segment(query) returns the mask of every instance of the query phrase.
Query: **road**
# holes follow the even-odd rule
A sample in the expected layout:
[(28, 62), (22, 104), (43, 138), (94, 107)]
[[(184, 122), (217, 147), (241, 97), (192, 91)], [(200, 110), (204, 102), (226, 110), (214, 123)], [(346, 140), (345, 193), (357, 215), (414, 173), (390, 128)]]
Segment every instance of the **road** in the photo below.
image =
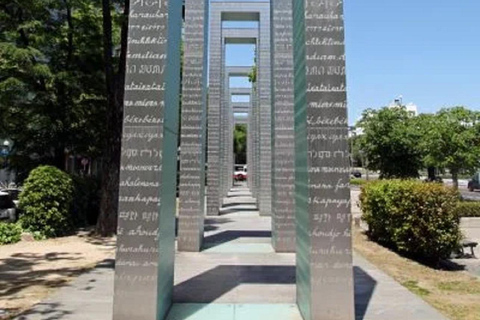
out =
[[(465, 200), (474, 201), (480, 201), (480, 190), (475, 190), (477, 191), (473, 192), (468, 191), (467, 187), (468, 183), (468, 180), (464, 179), (459, 179), (458, 183), (459, 185), (459, 190), (462, 196)], [(452, 183), (451, 179), (444, 179), (444, 183), (447, 185), (452, 185)]]
[(462, 196), (465, 200), (476, 201), (480, 201), (480, 190), (476, 190), (475, 192), (471, 192), (469, 191), (465, 188), (460, 187), (459, 190)]
[[(480, 201), (480, 190), (476, 190), (475, 192), (471, 192), (467, 190), (468, 180), (466, 179), (459, 179), (459, 190), (462, 196), (465, 200), (474, 201)], [(450, 186), (452, 185), (452, 180), (450, 179), (444, 179), (443, 181), (445, 185)], [(356, 186), (352, 186), (352, 190), (359, 190), (359, 187)], [(424, 180), (425, 178), (426, 177), (422, 177), (419, 179)]]

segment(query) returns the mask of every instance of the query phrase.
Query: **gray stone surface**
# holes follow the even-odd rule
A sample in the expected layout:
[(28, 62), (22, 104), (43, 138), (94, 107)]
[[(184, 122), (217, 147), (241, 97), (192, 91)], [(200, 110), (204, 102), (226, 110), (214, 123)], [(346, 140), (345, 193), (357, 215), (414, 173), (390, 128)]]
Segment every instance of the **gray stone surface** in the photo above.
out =
[(257, 195), (259, 204), (260, 215), (270, 216), (272, 212), (272, 124), (271, 73), (271, 27), (270, 20), (271, 16), (270, 9), (270, 2), (260, 3), (258, 10), (260, 16), (259, 27), (259, 45), (257, 53), (257, 79), (258, 97), (259, 119), (259, 148), (260, 152), (259, 175), (260, 182), (259, 191)]
[(205, 185), (205, 161), (206, 117), (207, 47), (207, 33), (208, 1), (186, 0), (185, 7), (184, 56), (182, 105), (180, 169), (179, 192), (180, 203), (179, 207), (178, 250), (183, 251), (200, 251), (203, 241)]
[(462, 218), (460, 224), (461, 230), (465, 237), (469, 240), (479, 243), (479, 244), (474, 250), (475, 257), (471, 257), (470, 248), (465, 248), (465, 252), (468, 256), (462, 258), (456, 259), (452, 259), (452, 262), (464, 267), (467, 271), (476, 276), (480, 278), (480, 218)]
[[(125, 82), (125, 100), (120, 177), (117, 256), (115, 280), (114, 319), (119, 320), (127, 319), (150, 320), (156, 317), (157, 313), (165, 314), (171, 302), (174, 249), (174, 231), (175, 215), (173, 211), (175, 200), (175, 182), (162, 185), (162, 181), (176, 181), (175, 176), (177, 164), (176, 153), (177, 146), (180, 55), (181, 17), (181, 3), (173, 2), (168, 3), (164, 0), (138, 1), (132, 3), (129, 16), (127, 71)], [(164, 288), (162, 295), (157, 296), (157, 287)], [(164, 270), (158, 278), (158, 268)], [(159, 246), (162, 246), (162, 255), (159, 254)], [(158, 237), (162, 233), (160, 244)]]
[[(296, 300), (295, 271), (295, 254), (287, 253), (275, 253), (270, 244), (270, 217), (259, 217), (254, 205), (255, 201), (247, 189), (240, 187), (231, 191), (219, 217), (211, 217), (207, 219), (205, 233), (207, 249), (200, 253), (176, 253), (175, 286), (175, 302), (226, 304), (294, 304)], [(354, 259), (355, 297), (355, 318), (359, 320), (441, 320), (446, 319), (421, 299), (410, 292), (360, 256), (355, 254)], [(60, 289), (50, 298), (35, 307), (17, 320), (112, 320), (113, 271), (111, 262), (107, 262), (96, 269), (77, 278), (74, 282)], [(212, 319), (216, 314), (210, 314), (206, 319)], [(287, 320), (277, 315), (276, 320)], [(302, 320), (298, 317), (289, 320)]]
[[(253, 67), (249, 66), (224, 66), (222, 106), (222, 125), (221, 123), (222, 132), (220, 139), (221, 187), (222, 193), (221, 192), (222, 199), (226, 196), (233, 183), (233, 170), (234, 164), (233, 141), (233, 135), (235, 122), (233, 117), (234, 105), (231, 101), (231, 94), (251, 94), (251, 88), (230, 88), (230, 77), (247, 77)], [(224, 29), (222, 35), (224, 43), (236, 42), (249, 43), (255, 44), (258, 33), (257, 29), (251, 29), (247, 28), (245, 34), (242, 34), (242, 29)], [(250, 106), (250, 103), (245, 103), (247, 108)]]
[(272, 225), (272, 239), (274, 248), (278, 252), (295, 252), (295, 151), (294, 112), (293, 49), (292, 0), (272, 0), (272, 69), (272, 79), (273, 117), (274, 121), (272, 138), (273, 142), (273, 187), (272, 206), (273, 210)]
[(222, 55), (221, 18), (221, 11), (217, 9), (213, 2), (210, 11), (210, 25), (209, 30), (210, 34), (209, 45), (209, 86), (208, 109), (208, 120), (207, 124), (208, 128), (208, 141), (207, 160), (208, 164), (207, 177), (207, 215), (218, 215), (220, 206), (220, 140), (220, 120), (222, 80), (222, 64), (223, 66)]
[(295, 76), (296, 191), (297, 255), (297, 299), (301, 313), (306, 320), (353, 320), (354, 314), (351, 221), (349, 179), (350, 175), (348, 145), (348, 128), (346, 96), (343, 0), (303, 0), (294, 2)]

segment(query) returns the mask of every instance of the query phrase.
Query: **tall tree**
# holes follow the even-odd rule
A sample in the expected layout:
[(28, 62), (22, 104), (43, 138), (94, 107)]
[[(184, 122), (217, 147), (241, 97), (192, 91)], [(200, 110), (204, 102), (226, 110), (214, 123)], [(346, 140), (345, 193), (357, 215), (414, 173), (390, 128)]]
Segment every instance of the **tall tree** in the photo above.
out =
[(480, 137), (479, 133), (480, 125), (480, 113), (469, 110), (463, 107), (453, 107), (455, 108), (443, 109), (434, 115), (422, 115), (417, 120), (417, 127), (422, 133), (422, 138), (418, 141), (422, 151), (425, 164), (443, 169), (447, 169), (451, 172), (454, 187), (458, 189), (458, 176), (460, 172), (465, 171), (471, 173), (480, 167)]
[[(114, 3), (110, 0), (102, 0), (103, 26), (103, 48), (104, 66), (106, 85), (107, 108), (106, 117), (106, 136), (103, 155), (102, 180), (100, 215), (97, 224), (97, 232), (104, 236), (114, 234), (116, 230), (117, 220), (120, 162), (123, 108), (127, 45), (128, 33), (128, 17), (130, 4), (130, 0), (125, 0), (123, 10), (118, 10), (119, 6), (118, 3)], [(121, 26), (119, 51), (121, 51), (117, 60), (114, 54), (114, 31), (113, 26), (115, 22), (114, 17), (118, 20)]]
[(379, 170), (381, 178), (411, 178), (418, 177), (418, 172), (422, 165), (422, 160), (418, 143), (420, 139), (420, 134), (411, 123), (415, 119), (402, 107), (388, 108), (386, 107), (380, 110), (375, 110), (369, 109), (364, 112), (361, 120), (358, 124), (359, 127), (363, 128), (364, 134), (359, 137), (360, 147), (368, 160), (368, 168), (372, 170)]
[(17, 170), (21, 180), (34, 167), (39, 164), (52, 164), (62, 169), (65, 165), (65, 153), (70, 152), (93, 156), (97, 156), (103, 135), (99, 122), (104, 111), (103, 92), (102, 88), (103, 74), (98, 70), (101, 66), (101, 26), (100, 11), (93, 0), (25, 0), (0, 2), (0, 136), (8, 137), (15, 142), (15, 152), (10, 161), (13, 168)]

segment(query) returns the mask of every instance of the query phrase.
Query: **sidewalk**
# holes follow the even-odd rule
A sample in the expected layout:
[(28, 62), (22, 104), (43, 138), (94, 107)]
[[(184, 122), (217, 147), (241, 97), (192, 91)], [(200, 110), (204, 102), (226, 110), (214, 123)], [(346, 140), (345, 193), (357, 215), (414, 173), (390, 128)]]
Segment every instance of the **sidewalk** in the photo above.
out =
[[(270, 218), (259, 216), (254, 205), (254, 201), (246, 188), (236, 188), (230, 193), (219, 217), (210, 217), (206, 218), (205, 249), (202, 253), (176, 253), (176, 261), (174, 298), (175, 303), (167, 320), (233, 319), (242, 320), (278, 319), (302, 320), (295, 303), (295, 254), (275, 254), (270, 244)], [(355, 254), (354, 261), (356, 319), (377, 320), (439, 320), (446, 319), (441, 314), (361, 257)], [(112, 320), (113, 282), (113, 261), (107, 261), (91, 272), (83, 275), (68, 286), (61, 289), (52, 297), (17, 319), (22, 320), (57, 320)]]

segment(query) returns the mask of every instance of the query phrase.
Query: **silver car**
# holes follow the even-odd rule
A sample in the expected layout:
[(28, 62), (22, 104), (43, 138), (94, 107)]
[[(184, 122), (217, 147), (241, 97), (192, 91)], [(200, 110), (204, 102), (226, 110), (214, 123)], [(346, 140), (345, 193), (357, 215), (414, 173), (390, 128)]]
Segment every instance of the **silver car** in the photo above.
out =
[(16, 217), (17, 209), (16, 211), (16, 206), (9, 193), (2, 191), (0, 191), (0, 220), (7, 219), (12, 222), (16, 221), (17, 215)]

